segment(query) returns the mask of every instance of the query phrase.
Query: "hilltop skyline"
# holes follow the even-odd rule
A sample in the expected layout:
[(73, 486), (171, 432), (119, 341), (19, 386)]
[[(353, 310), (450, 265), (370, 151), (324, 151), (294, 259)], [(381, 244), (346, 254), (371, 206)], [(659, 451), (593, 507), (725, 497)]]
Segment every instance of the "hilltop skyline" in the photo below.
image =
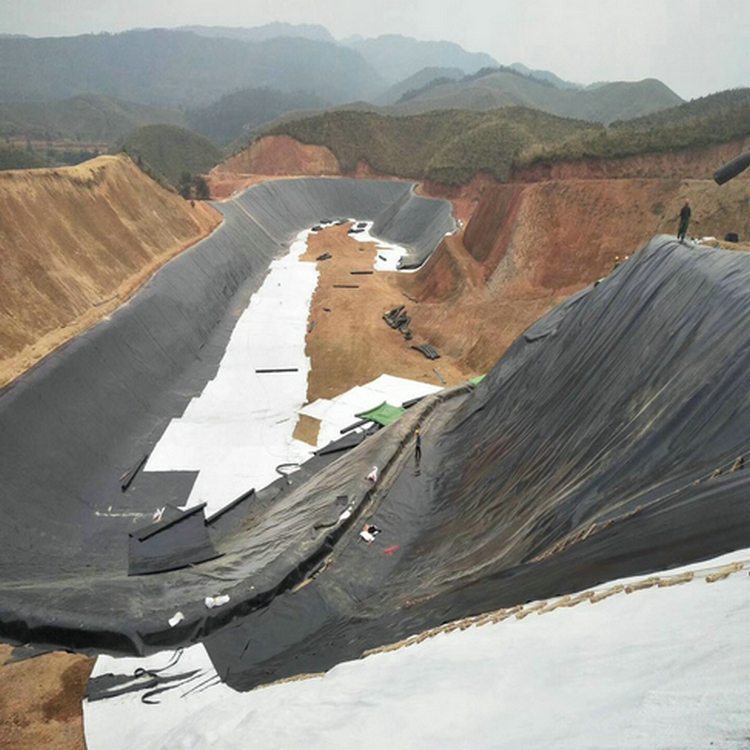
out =
[(357, 34), (367, 38), (395, 32), (422, 40), (444, 40), (456, 42), (469, 51), (488, 53), (505, 66), (518, 61), (531, 68), (548, 69), (565, 79), (586, 85), (594, 82), (658, 78), (686, 100), (725, 89), (750, 85), (750, 67), (747, 63), (747, 50), (750, 43), (750, 5), (742, 0), (633, 0), (626, 4), (605, 0), (572, 0), (564, 5), (555, 0), (479, 2), (467, 8), (442, 0), (374, 0), (366, 4), (334, 0), (312, 11), (309, 3), (298, 0), (281, 0), (273, 5), (229, 0), (218, 7), (191, 0), (181, 2), (134, 0), (125, 7), (110, 0), (9, 0), (0, 25), (0, 33), (36, 36), (62, 36), (104, 32), (119, 32), (138, 27), (176, 27), (195, 24), (251, 27), (278, 21), (296, 24), (315, 23), (325, 26), (338, 41)]

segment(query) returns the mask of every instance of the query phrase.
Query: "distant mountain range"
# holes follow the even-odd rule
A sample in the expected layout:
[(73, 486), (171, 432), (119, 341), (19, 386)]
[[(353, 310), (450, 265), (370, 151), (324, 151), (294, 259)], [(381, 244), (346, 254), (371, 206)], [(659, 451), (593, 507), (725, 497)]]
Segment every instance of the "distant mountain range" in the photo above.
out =
[(394, 104), (404, 97), (421, 90), (437, 81), (448, 79), (456, 82), (465, 76), (463, 69), (455, 68), (430, 66), (423, 69), (390, 87), (385, 91), (374, 98), (373, 103), (384, 106)]
[(558, 88), (569, 89), (578, 89), (585, 88), (580, 84), (574, 83), (563, 80), (551, 71), (543, 70), (533, 70), (522, 64), (517, 62), (511, 64), (509, 67), (527, 76), (551, 83)]
[(0, 39), (0, 101), (48, 101), (91, 93), (126, 101), (171, 108), (205, 105), (234, 90), (242, 88), (267, 86), (286, 92), (305, 90), (332, 104), (371, 96), (385, 87), (381, 78), (359, 54), (341, 45), (301, 38), (281, 37), (255, 42), (202, 36), (188, 31), (156, 30), (132, 31), (114, 35), (103, 34), (74, 37), (34, 39), (12, 38)]
[(683, 102), (676, 94), (654, 78), (634, 83), (604, 83), (586, 87), (562, 79), (551, 71), (533, 70), (518, 62), (505, 68), (488, 54), (469, 52), (455, 43), (443, 41), (421, 41), (396, 34), (367, 39), (356, 36), (338, 43), (324, 26), (275, 23), (253, 28), (194, 26), (172, 29), (135, 30), (122, 33), (42, 39), (0, 34), (0, 133), (16, 137), (76, 139), (115, 142), (139, 126), (156, 123), (186, 125), (223, 146), (281, 117), (301, 116), (303, 110), (322, 112), (332, 108), (403, 115), (450, 109), (481, 111), (520, 105), (564, 117), (606, 123), (647, 116)]
[(468, 77), (459, 81), (430, 87), (407, 101), (396, 104), (393, 108), (404, 114), (413, 114), (435, 110), (460, 109), (479, 111), (517, 105), (538, 109), (555, 115), (604, 123), (641, 116), (680, 104), (684, 101), (663, 83), (653, 78), (638, 82), (618, 82), (606, 84), (591, 89), (559, 88), (554, 84), (506, 68), (476, 77)]
[(465, 73), (473, 73), (484, 67), (497, 67), (499, 63), (489, 55), (482, 53), (470, 53), (455, 43), (444, 41), (421, 41), (408, 37), (392, 34), (370, 39), (352, 38), (342, 43), (362, 56), (379, 74), (387, 84), (393, 85), (417, 73), (425, 68), (434, 67), (458, 68)]
[(239, 28), (216, 26), (189, 26), (181, 27), (175, 30), (192, 32), (198, 35), (215, 38), (226, 38), (249, 42), (258, 42), (281, 37), (292, 38), (302, 38), (314, 41), (336, 43), (335, 39), (326, 28), (320, 25), (306, 24), (293, 24), (278, 22), (274, 22), (262, 26), (247, 28)]

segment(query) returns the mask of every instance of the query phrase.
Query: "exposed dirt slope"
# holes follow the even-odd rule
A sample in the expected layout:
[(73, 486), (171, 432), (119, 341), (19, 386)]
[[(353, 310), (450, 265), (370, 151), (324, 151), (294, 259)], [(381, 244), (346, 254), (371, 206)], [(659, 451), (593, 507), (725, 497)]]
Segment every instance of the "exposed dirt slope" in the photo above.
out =
[[(710, 180), (657, 180), (653, 179), (565, 180), (523, 184), (495, 185), (480, 181), (451, 196), (463, 213), (474, 212), (463, 235), (446, 239), (420, 273), (398, 277), (404, 292), (421, 302), (413, 310), (414, 323), (433, 344), (467, 370), (487, 371), (524, 329), (572, 293), (612, 271), (616, 254), (622, 257), (636, 251), (657, 233), (675, 234), (683, 200), (690, 197), (693, 211), (690, 236), (723, 238), (728, 232), (737, 232), (746, 242), (750, 237), (750, 178), (739, 178), (719, 188)], [(748, 249), (745, 244), (724, 246)], [(455, 333), (463, 325), (462, 336)]]
[(540, 162), (531, 166), (516, 169), (511, 172), (510, 182), (525, 182), (570, 179), (649, 178), (658, 179), (710, 179), (717, 168), (750, 148), (750, 137), (708, 148), (648, 154), (618, 159), (605, 160), (597, 159), (585, 159), (580, 161), (548, 163)]
[(287, 136), (267, 136), (254, 142), (248, 147), (213, 168), (207, 178), (212, 197), (222, 199), (229, 197), (233, 192), (261, 181), (256, 177), (305, 176), (341, 175), (341, 170), (338, 161), (331, 151), (323, 146), (303, 144)]
[(251, 173), (269, 175), (300, 175), (315, 176), (340, 174), (340, 169), (337, 159), (329, 149), (323, 146), (303, 144), (287, 136), (267, 136), (255, 142), (249, 147), (216, 166), (213, 171), (220, 173), (237, 173), (246, 174)]
[(175, 194), (165, 190), (141, 172), (126, 156), (104, 156), (75, 167), (0, 173), (0, 375), (1, 387), (60, 345), (105, 316), (125, 300), (168, 259), (209, 233), (220, 221), (220, 215), (209, 205), (196, 203), (194, 207)]

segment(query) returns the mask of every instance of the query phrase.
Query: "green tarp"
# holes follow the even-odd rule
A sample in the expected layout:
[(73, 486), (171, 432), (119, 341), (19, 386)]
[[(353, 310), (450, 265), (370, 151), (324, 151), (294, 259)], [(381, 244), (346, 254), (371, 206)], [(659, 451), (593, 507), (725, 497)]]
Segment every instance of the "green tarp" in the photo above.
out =
[(396, 420), (404, 413), (405, 409), (399, 406), (393, 406), (384, 401), (382, 404), (368, 411), (354, 415), (359, 419), (364, 419), (379, 423), (383, 426), (387, 426)]

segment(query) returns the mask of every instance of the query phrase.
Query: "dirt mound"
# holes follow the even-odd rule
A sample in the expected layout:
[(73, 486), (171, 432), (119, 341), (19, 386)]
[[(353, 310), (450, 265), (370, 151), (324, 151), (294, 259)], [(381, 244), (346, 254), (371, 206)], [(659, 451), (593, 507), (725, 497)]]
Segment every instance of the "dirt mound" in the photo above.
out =
[(127, 298), (166, 261), (210, 232), (220, 221), (220, 214), (206, 204), (193, 205), (163, 188), (145, 175), (126, 156), (104, 156), (72, 168), (0, 172), (0, 263), (3, 271), (0, 281), (0, 386), (5, 384), (66, 341), (104, 317)]
[(337, 159), (329, 149), (323, 146), (305, 145), (288, 136), (266, 136), (256, 141), (247, 148), (218, 165), (209, 173), (208, 182), (213, 198), (225, 198), (237, 190), (259, 181), (255, 179), (248, 179), (251, 175), (276, 176), (328, 176), (341, 174), (341, 170)]

